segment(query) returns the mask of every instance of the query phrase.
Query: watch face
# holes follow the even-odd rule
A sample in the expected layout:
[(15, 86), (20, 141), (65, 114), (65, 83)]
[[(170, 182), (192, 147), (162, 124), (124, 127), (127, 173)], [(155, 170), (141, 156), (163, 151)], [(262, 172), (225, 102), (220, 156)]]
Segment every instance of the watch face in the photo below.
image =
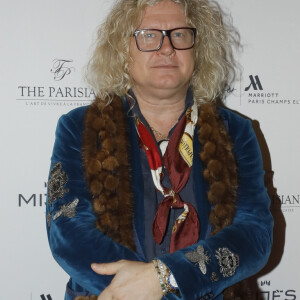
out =
[(178, 286), (176, 281), (172, 273), (169, 273), (168, 278), (168, 282), (171, 287), (175, 289), (178, 289)]

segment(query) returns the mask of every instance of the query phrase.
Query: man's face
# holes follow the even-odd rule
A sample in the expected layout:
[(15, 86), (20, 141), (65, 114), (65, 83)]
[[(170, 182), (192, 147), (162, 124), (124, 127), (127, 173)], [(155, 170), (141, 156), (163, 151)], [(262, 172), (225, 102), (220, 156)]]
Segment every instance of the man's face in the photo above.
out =
[[(131, 38), (130, 49), (130, 54), (133, 60), (130, 66), (130, 75), (133, 80), (133, 89), (142, 92), (148, 92), (155, 91), (155, 93), (169, 91), (173, 92), (186, 90), (193, 72), (194, 66), (193, 49), (183, 50), (175, 50), (170, 43), (169, 38), (165, 36), (162, 47), (158, 50), (153, 52), (143, 52), (139, 51), (136, 45), (135, 38)], [(183, 10), (179, 5), (169, 0), (165, 0), (152, 7), (147, 7), (141, 24), (138, 29), (156, 29), (167, 30), (180, 27), (188, 27)]]

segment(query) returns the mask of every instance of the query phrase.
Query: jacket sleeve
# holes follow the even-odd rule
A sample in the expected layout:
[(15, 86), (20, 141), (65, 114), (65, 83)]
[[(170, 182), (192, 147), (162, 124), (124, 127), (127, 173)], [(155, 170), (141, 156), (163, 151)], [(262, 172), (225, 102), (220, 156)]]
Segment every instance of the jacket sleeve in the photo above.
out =
[(267, 262), (271, 249), (272, 239), (273, 219), (269, 209), (270, 201), (264, 183), (264, 172), (262, 168), (262, 159), (260, 149), (250, 121), (233, 114), (228, 113), (229, 130), (234, 146), (234, 152), (237, 162), (239, 182), (236, 214), (232, 224), (221, 231), (216, 235), (200, 241), (198, 243), (170, 254), (159, 257), (169, 268), (173, 274), (181, 291), (182, 299), (211, 299), (216, 297), (226, 288), (258, 272)]
[(51, 163), (48, 185), (48, 194), (46, 207), (48, 239), (52, 253), (55, 259), (66, 272), (79, 284), (85, 289), (91, 293), (98, 295), (110, 282), (112, 276), (102, 276), (97, 274), (92, 271), (90, 266), (92, 262), (110, 262), (124, 259), (138, 261), (143, 259), (138, 254), (117, 243), (99, 231), (95, 226), (96, 217), (93, 212), (91, 204), (91, 197), (84, 179), (82, 152), (81, 153), (84, 110), (81, 108), (61, 117), (58, 123), (56, 131), (56, 136)]

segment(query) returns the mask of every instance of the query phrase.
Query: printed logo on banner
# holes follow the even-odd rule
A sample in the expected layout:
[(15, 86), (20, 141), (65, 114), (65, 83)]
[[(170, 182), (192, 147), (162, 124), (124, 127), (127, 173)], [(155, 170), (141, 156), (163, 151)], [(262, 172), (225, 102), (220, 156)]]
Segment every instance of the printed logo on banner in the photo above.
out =
[(246, 90), (244, 91), (248, 91), (251, 87), (255, 90), (263, 90), (259, 77), (256, 75), (254, 78), (253, 75), (251, 75), (249, 76), (250, 80), (250, 85), (244, 89)]
[(283, 96), (276, 90), (266, 89), (263, 78), (262, 76), (256, 74), (256, 75), (251, 74), (247, 78), (244, 84), (241, 80), (240, 95), (240, 104), (259, 105), (295, 105), (300, 107), (300, 99), (298, 95), (294, 98), (287, 97)]
[(229, 86), (225, 89), (225, 92), (229, 95), (234, 93), (235, 90), (236, 92), (236, 89)]
[(256, 299), (260, 299), (260, 293), (264, 298), (266, 300), (278, 300), (282, 299), (287, 300), (293, 300), (297, 299), (297, 292), (295, 288), (285, 289), (279, 288), (278, 286), (275, 288), (272, 286), (271, 281), (265, 280), (267, 281), (260, 281), (260, 286), (262, 290), (257, 292)]
[(43, 293), (43, 295), (40, 295), (40, 296), (42, 300), (52, 300), (52, 298), (50, 294), (49, 293), (46, 297)]
[(72, 86), (63, 84), (66, 78), (70, 78), (76, 70), (73, 64), (75, 62), (71, 59), (67, 59), (55, 58), (51, 63), (51, 67), (47, 69), (51, 76), (48, 81), (53, 80), (53, 84), (47, 86), (38, 84), (38, 79), (36, 84), (32, 85), (26, 84), (19, 84), (17, 88), (17, 95), (16, 100), (25, 105), (34, 107), (41, 106), (80, 106), (90, 104), (96, 97), (94, 90), (89, 88), (80, 86)]
[(59, 59), (54, 59), (53, 63), (53, 67), (51, 70), (51, 71), (54, 75), (54, 80), (58, 81), (62, 80), (65, 76), (69, 75), (73, 72), (71, 71), (75, 71), (75, 68), (69, 65), (69, 64), (73, 62), (73, 60)]
[(300, 209), (300, 194), (286, 194), (282, 195), (274, 195), (272, 199), (271, 200), (274, 208), (282, 211), (287, 213), (290, 212), (296, 212), (296, 210)]
[[(18, 196), (17, 202), (18, 207), (42, 207), (46, 205), (47, 194), (46, 191), (43, 193), (19, 193)], [(44, 186), (45, 190), (47, 188), (47, 184), (45, 181)]]
[(34, 295), (31, 291), (30, 296), (31, 297), (27, 299), (29, 300), (54, 300), (50, 294), (44, 295), (46, 294), (38, 294)]

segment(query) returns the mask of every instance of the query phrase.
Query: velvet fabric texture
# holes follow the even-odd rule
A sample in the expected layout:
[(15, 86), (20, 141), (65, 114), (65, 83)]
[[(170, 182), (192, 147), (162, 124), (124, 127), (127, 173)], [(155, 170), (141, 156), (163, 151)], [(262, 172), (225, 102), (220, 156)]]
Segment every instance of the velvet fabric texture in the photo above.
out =
[[(194, 245), (159, 258), (167, 265), (174, 275), (180, 288), (182, 299), (222, 299), (218, 296), (226, 288), (260, 270), (266, 262), (271, 248), (273, 222), (269, 209), (269, 201), (263, 181), (262, 161), (259, 148), (250, 122), (225, 109), (219, 108), (220, 115), (224, 123), (228, 125), (228, 132), (234, 146), (234, 155), (237, 160), (239, 189), (236, 191), (237, 197), (236, 214), (231, 225), (209, 238), (201, 239)], [(58, 262), (71, 276), (68, 288), (75, 290), (72, 296), (68, 295), (66, 299), (71, 299), (75, 295), (99, 294), (111, 281), (112, 276), (101, 276), (94, 273), (89, 266), (93, 262), (109, 262), (123, 259), (145, 261), (143, 253), (143, 214), (140, 213), (143, 206), (141, 178), (138, 156), (136, 157), (138, 146), (132, 118), (128, 118), (129, 130), (129, 138), (132, 155), (131, 162), (132, 188), (134, 201), (133, 222), (133, 232), (136, 251), (130, 249), (120, 243), (114, 241), (95, 227), (96, 217), (93, 211), (91, 196), (84, 176), (82, 152), (85, 108), (78, 108), (63, 116), (59, 121), (56, 133), (56, 139), (53, 152), (51, 169), (55, 164), (60, 163), (63, 171), (67, 176), (63, 196), (54, 200), (51, 204), (47, 203), (48, 234), (50, 246), (54, 257)], [(201, 216), (203, 211), (210, 211), (210, 204), (207, 198), (208, 186), (202, 175), (204, 167), (202, 160), (195, 154), (192, 175), (195, 179), (195, 192), (199, 197), (199, 213), (201, 224), (201, 230), (206, 230), (210, 223), (207, 215)], [(239, 257), (239, 265), (231, 276), (224, 276), (217, 253), (221, 249), (226, 248)], [(195, 250), (201, 245), (211, 260), (207, 265), (207, 273), (203, 274), (197, 264), (188, 260), (185, 254)], [(75, 199), (79, 199), (75, 216), (70, 218), (66, 216), (54, 217), (63, 207)], [(194, 153), (201, 152), (201, 145), (195, 140), (194, 147)], [(177, 299), (177, 296), (170, 294), (165, 299)]]

